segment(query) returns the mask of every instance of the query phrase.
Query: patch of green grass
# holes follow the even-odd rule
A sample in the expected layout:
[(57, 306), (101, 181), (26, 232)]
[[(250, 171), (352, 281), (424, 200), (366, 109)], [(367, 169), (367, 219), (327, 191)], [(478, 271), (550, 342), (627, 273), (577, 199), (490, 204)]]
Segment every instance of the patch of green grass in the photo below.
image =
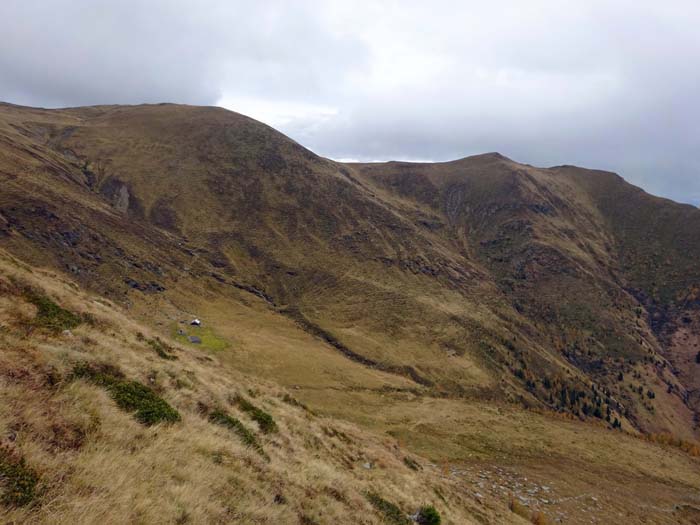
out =
[(106, 389), (119, 408), (125, 411), (133, 413), (135, 418), (144, 425), (149, 426), (162, 422), (167, 423), (174, 423), (181, 419), (180, 414), (163, 399), (150, 388), (136, 381), (125, 380), (122, 373), (117, 369), (108, 365), (91, 365), (84, 362), (75, 366), (73, 372), (74, 377), (84, 378)]
[(239, 436), (245, 445), (253, 448), (266, 458), (267, 456), (257, 439), (256, 436), (237, 419), (229, 415), (221, 409), (215, 409), (209, 416), (209, 421), (213, 423), (227, 428), (231, 430)]
[(73, 329), (83, 322), (82, 317), (61, 307), (45, 295), (32, 290), (25, 290), (25, 298), (37, 308), (37, 313), (31, 324), (36, 327), (54, 332), (58, 332), (69, 329)]
[(392, 525), (410, 525), (411, 521), (407, 516), (399, 507), (383, 498), (375, 493), (371, 492), (366, 494), (366, 497), (369, 502), (382, 516), (382, 521)]
[[(188, 326), (184, 329), (187, 335), (178, 334), (178, 329), (182, 327), (176, 324), (172, 331), (172, 335), (175, 341), (195, 347), (205, 349), (214, 352), (219, 352), (225, 350), (230, 346), (229, 341), (221, 337), (210, 327), (201, 327)], [(201, 343), (193, 343), (189, 341), (188, 336), (196, 336), (200, 338)]]
[(243, 411), (249, 414), (252, 419), (258, 423), (260, 430), (264, 433), (272, 433), (277, 432), (278, 428), (272, 416), (254, 405), (238, 394), (233, 400)]
[(147, 344), (155, 351), (157, 355), (163, 359), (170, 360), (176, 360), (177, 356), (173, 354), (173, 348), (168, 345), (157, 337), (156, 338), (147, 340)]
[(35, 471), (28, 466), (23, 457), (19, 456), (3, 446), (0, 450), (0, 502), (8, 506), (23, 506), (28, 504), (36, 497), (36, 488), (39, 478)]

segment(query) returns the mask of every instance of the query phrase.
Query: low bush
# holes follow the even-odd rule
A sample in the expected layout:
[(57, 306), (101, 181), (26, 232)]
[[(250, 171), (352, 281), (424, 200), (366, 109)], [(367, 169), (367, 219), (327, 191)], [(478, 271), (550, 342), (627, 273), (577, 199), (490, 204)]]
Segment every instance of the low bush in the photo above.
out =
[(82, 317), (61, 307), (48, 297), (35, 291), (28, 289), (24, 294), (27, 300), (37, 308), (37, 313), (30, 325), (41, 329), (45, 329), (56, 333), (61, 331), (75, 328), (83, 322)]
[(427, 506), (423, 506), (419, 511), (416, 520), (420, 525), (441, 525), (441, 517), (439, 513), (431, 504)]
[(264, 433), (272, 433), (277, 431), (278, 429), (277, 425), (271, 415), (254, 405), (238, 394), (233, 400), (243, 411), (249, 414), (252, 419), (258, 423), (260, 430)]
[(120, 408), (128, 412), (134, 412), (135, 419), (148, 427), (160, 422), (171, 423), (178, 422), (181, 418), (178, 412), (152, 390), (146, 386), (136, 381), (118, 381), (107, 388), (110, 394)]
[(241, 422), (237, 419), (229, 415), (221, 409), (214, 409), (209, 416), (209, 421), (215, 424), (228, 428), (238, 435), (245, 445), (254, 448), (262, 455), (267, 458), (267, 456), (253, 433)]
[(125, 411), (134, 413), (134, 417), (141, 423), (149, 427), (159, 422), (170, 423), (176, 422), (181, 419), (180, 414), (163, 399), (150, 388), (136, 381), (125, 380), (122, 373), (116, 368), (109, 365), (92, 365), (85, 363), (80, 363), (74, 367), (73, 373), (74, 377), (84, 378), (106, 389), (119, 408)]
[(382, 516), (383, 521), (392, 525), (409, 525), (411, 522), (405, 513), (403, 513), (399, 507), (383, 498), (375, 493), (371, 492), (366, 494), (366, 497), (369, 502)]
[(4, 446), (0, 446), (0, 502), (8, 506), (23, 506), (28, 504), (35, 498), (36, 492), (36, 488), (39, 478), (35, 471), (28, 466), (23, 458)]

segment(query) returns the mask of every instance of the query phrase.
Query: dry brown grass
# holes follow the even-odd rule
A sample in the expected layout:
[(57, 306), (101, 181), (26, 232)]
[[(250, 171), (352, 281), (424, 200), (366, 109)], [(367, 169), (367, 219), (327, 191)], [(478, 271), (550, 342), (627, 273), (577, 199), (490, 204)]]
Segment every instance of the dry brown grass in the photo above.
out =
[(693, 457), (700, 457), (700, 444), (696, 441), (688, 440), (680, 438), (669, 433), (652, 433), (643, 435), (644, 439), (650, 442), (678, 448)]
[[(31, 505), (5, 508), (3, 521), (22, 523), (262, 523), (380, 523), (380, 516), (364, 496), (370, 490), (396, 502), (407, 512), (414, 512), (424, 502), (427, 487), (438, 487), (450, 503), (436, 502), (447, 523), (471, 523), (469, 507), (476, 504), (464, 496), (453, 483), (428, 473), (417, 473), (403, 463), (404, 454), (391, 439), (379, 438), (352, 425), (312, 415), (308, 410), (285, 401), (292, 396), (274, 384), (249, 378), (229, 369), (224, 374), (215, 360), (174, 345), (178, 360), (161, 360), (137, 334), (156, 336), (104, 301), (97, 302), (77, 292), (57, 277), (38, 271), (28, 274), (11, 266), (5, 256), (0, 262), (0, 277), (6, 298), (13, 294), (7, 275), (43, 290), (63, 307), (95, 316), (100, 326), (79, 325), (71, 335), (15, 331), (13, 323), (26, 314), (21, 295), (2, 303), (3, 325), (0, 376), (0, 427), (7, 429), (1, 438), (22, 455), (39, 476), (39, 491)], [(117, 407), (105, 390), (85, 380), (70, 378), (73, 365), (82, 361), (118, 365), (126, 377), (147, 384), (181, 412), (182, 422), (145, 427)], [(251, 428), (257, 428), (248, 413), (229, 401), (236, 392), (255, 392), (255, 406), (273, 415), (278, 432), (256, 434), (268, 456), (269, 462), (202, 414), (201, 406), (223, 406)], [(373, 467), (368, 470), (361, 465), (369, 460)]]
[[(290, 392), (269, 380), (237, 371), (230, 357), (172, 344), (173, 361), (160, 358), (147, 343), (158, 334), (112, 304), (81, 293), (59, 276), (36, 269), (29, 273), (4, 254), (0, 258), (0, 286), (4, 286), (0, 310), (2, 351), (0, 355), (0, 426), (7, 430), (2, 437), (40, 477), (35, 504), (6, 510), (10, 520), (30, 523), (233, 522), (250, 523), (379, 523), (381, 516), (365, 497), (373, 492), (409, 514), (425, 504), (435, 504), (447, 523), (469, 523), (478, 518), (493, 523), (510, 522), (507, 500), (488, 497), (479, 502), (451, 472), (451, 466), (471, 460), (548, 469), (549, 475), (575, 493), (595, 484), (615, 490), (625, 511), (635, 516), (634, 502), (642, 495), (650, 501), (663, 494), (659, 504), (684, 497), (683, 487), (700, 486), (695, 460), (687, 454), (621, 433), (500, 404), (424, 397), (399, 390), (368, 389), (304, 388)], [(118, 408), (103, 387), (69, 377), (76, 362), (115, 364), (127, 377), (150, 386), (182, 414), (182, 421), (173, 425), (146, 427)], [(11, 288), (17, 284), (34, 286), (69, 311), (92, 314), (96, 322), (77, 326), (70, 335), (16, 329), (37, 312)], [(258, 425), (235, 401), (242, 394), (275, 419), (279, 432), (255, 434), (269, 461), (227, 429), (209, 422), (206, 408), (221, 407), (252, 430)], [(360, 426), (316, 414), (303, 405), (358, 422)], [(416, 471), (403, 461), (409, 451), (424, 468)], [(564, 474), (579, 471), (580, 481)], [(652, 514), (659, 523), (664, 523), (663, 514)], [(430, 468), (431, 459), (444, 467)], [(256, 333), (267, 335), (268, 326)]]
[(511, 497), (508, 504), (508, 507), (511, 512), (535, 525), (547, 525), (550, 523), (545, 513), (538, 510), (532, 510), (518, 501), (515, 497)]

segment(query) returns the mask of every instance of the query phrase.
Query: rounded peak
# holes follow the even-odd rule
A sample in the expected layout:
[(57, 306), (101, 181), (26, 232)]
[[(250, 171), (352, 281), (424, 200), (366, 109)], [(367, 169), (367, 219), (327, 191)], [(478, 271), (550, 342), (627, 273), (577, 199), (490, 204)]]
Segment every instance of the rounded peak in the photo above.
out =
[(444, 163), (445, 164), (466, 164), (483, 163), (506, 162), (513, 163), (516, 162), (498, 152), (487, 152), (468, 156)]
[(486, 153), (474, 155), (465, 158), (476, 159), (485, 159), (502, 160), (510, 161), (512, 160), (498, 152), (486, 152)]
[(518, 164), (518, 163), (498, 152), (489, 152), (485, 153), (472, 155), (446, 162), (434, 163), (438, 165), (460, 167), (466, 168), (472, 166), (506, 164)]

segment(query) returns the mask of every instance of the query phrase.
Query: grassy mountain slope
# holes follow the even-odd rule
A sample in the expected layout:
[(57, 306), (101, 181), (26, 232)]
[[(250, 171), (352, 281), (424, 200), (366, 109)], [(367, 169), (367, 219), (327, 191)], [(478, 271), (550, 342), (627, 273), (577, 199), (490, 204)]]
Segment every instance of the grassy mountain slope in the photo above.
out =
[[(4, 253), (0, 254), (2, 341), (2, 379), (0, 420), (3, 430), (0, 468), (12, 463), (24, 476), (13, 492), (9, 490), (18, 474), (2, 470), (3, 522), (82, 523), (203, 523), (381, 523), (383, 515), (366, 495), (374, 494), (401, 507), (403, 514), (413, 513), (423, 505), (438, 501), (447, 523), (472, 523), (475, 515), (484, 517), (507, 513), (504, 505), (484, 507), (458, 489), (457, 483), (420, 466), (424, 461), (399, 448), (394, 439), (377, 437), (345, 423), (318, 416), (273, 383), (254, 380), (229, 369), (222, 375), (218, 359), (167, 342), (127, 317), (108, 301), (78, 292), (74, 284), (56, 275), (30, 268)], [(176, 420), (160, 419), (163, 408), (146, 406), (147, 419), (139, 421), (139, 413), (121, 403), (125, 397), (137, 407), (144, 402), (126, 386), (138, 381), (176, 411)], [(272, 423), (247, 410), (238, 396), (267, 413)], [(98, 374), (119, 376), (120, 390), (100, 380)], [(409, 468), (405, 457), (420, 462)], [(445, 508), (451, 498), (454, 511)], [(225, 424), (237, 420), (236, 427)]]
[[(450, 463), (438, 472), (463, 492), (470, 468), (509, 464), (519, 475), (560, 486), (558, 503), (527, 502), (577, 522), (587, 514), (567, 497), (581, 491), (607, 497), (602, 513), (625, 513), (631, 522), (652, 513), (660, 522), (677, 520), (697, 482), (691, 473), (696, 461), (683, 452), (651, 445), (627, 435), (665, 432), (690, 441), (697, 436), (697, 375), (693, 349), (699, 342), (693, 231), (699, 211), (647, 196), (613, 175), (567, 167), (538, 170), (493, 153), (442, 164), (340, 164), (319, 157), (266, 126), (222, 109), (167, 105), (44, 110), (2, 105), (0, 109), (0, 245), (20, 261), (62, 272), (89, 293), (109, 299), (115, 314), (178, 344), (196, 363), (214, 362), (205, 382), (270, 383), (265, 400), (274, 398), (273, 389), (288, 388), (315, 411), (357, 424), (368, 437), (382, 435), (433, 463)], [(477, 500), (457, 502), (450, 520), (480, 519), (473, 502), (484, 498), (487, 523), (504, 508), (509, 492), (495, 488), (510, 482), (503, 477), (487, 491), (479, 485), (468, 491)], [(132, 366), (121, 345), (109, 361), (125, 370)], [(655, 510), (634, 507), (639, 493), (655, 498)], [(180, 323), (195, 316), (205, 320), (201, 330)], [(574, 469), (583, 473), (576, 483), (557, 472)], [(304, 520), (296, 506), (281, 522)], [(674, 469), (644, 465), (660, 456)], [(162, 374), (176, 362), (165, 359), (154, 368)], [(518, 520), (506, 510), (500, 521)], [(677, 224), (685, 234), (667, 235)], [(662, 261), (663, 249), (675, 255)]]
[[(449, 236), (466, 252), (486, 268), (503, 296), (530, 325), (529, 333), (536, 331), (541, 345), (587, 377), (589, 393), (596, 403), (600, 389), (635, 426), (648, 429), (672, 429), (690, 436), (698, 434), (692, 399), (694, 367), (684, 362), (683, 372), (673, 365), (675, 352), (670, 350), (666, 333), (673, 333), (683, 311), (698, 307), (686, 297), (692, 297), (698, 280), (697, 267), (691, 262), (700, 252), (692, 226), (700, 219), (700, 210), (648, 196), (613, 174), (570, 168), (539, 169), (512, 162), (496, 153), (440, 164), (391, 163), (356, 166), (364, 177), (412, 205), (418, 204), (442, 214)], [(548, 369), (540, 364), (531, 381), (537, 382)], [(661, 253), (671, 253), (663, 264), (653, 258)], [(670, 233), (679, 223), (685, 223), (680, 233)], [(542, 391), (538, 397), (547, 399), (548, 392)]]

